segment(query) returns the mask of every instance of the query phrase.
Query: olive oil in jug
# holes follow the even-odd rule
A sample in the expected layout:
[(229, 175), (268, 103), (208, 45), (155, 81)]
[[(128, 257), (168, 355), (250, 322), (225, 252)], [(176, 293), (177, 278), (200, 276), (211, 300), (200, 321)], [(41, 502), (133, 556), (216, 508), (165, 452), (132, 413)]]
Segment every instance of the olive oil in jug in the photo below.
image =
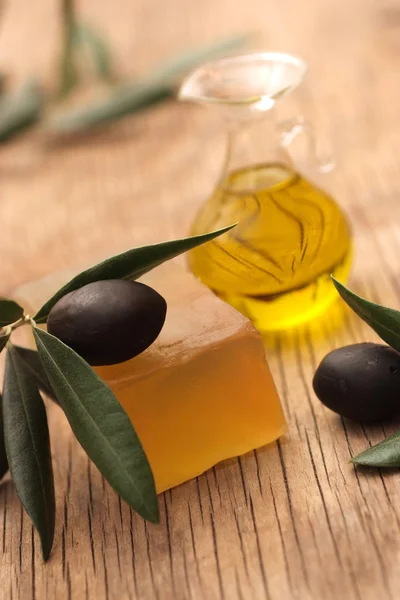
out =
[(199, 211), (191, 231), (196, 235), (237, 222), (236, 227), (209, 243), (190, 251), (189, 263), (193, 273), (229, 303), (250, 318), (260, 331), (287, 329), (314, 318), (324, 312), (337, 297), (330, 275), (344, 282), (350, 270), (352, 255), (351, 232), (345, 216), (333, 198), (301, 175), (293, 165), (287, 148), (299, 132), (308, 134), (309, 151), (315, 160), (314, 137), (301, 117), (279, 126), (267, 116), (278, 100), (297, 86), (304, 75), (305, 65), (300, 59), (284, 54), (262, 53), (215, 61), (195, 71), (182, 86), (181, 97), (217, 107), (226, 119), (228, 130), (228, 149), (224, 172), (214, 192)]

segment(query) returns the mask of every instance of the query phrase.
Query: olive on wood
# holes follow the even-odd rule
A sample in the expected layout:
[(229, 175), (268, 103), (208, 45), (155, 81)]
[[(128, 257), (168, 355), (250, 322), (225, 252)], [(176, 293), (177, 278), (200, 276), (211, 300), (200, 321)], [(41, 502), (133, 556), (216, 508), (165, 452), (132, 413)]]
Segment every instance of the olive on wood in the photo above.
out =
[(128, 360), (141, 353), (153, 343), (162, 329), (166, 315), (166, 300), (152, 288), (139, 282), (124, 280), (107, 280), (91, 283), (67, 294), (59, 300), (50, 312), (47, 323), (48, 331), (74, 350), (92, 366), (116, 364)]
[(323, 404), (335, 412), (350, 419), (362, 421), (375, 421), (388, 419), (400, 414), (400, 354), (389, 346), (371, 343), (361, 343), (343, 347), (331, 352), (323, 359), (315, 373), (313, 381), (314, 392)]

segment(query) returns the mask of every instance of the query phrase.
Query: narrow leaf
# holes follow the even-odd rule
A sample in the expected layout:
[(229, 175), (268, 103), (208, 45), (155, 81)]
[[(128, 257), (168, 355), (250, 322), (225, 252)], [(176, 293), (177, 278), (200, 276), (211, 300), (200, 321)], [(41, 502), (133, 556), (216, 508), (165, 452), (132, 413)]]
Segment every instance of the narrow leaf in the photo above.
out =
[(6, 89), (7, 79), (8, 79), (7, 74), (3, 73), (5, 72), (0, 72), (0, 95), (1, 97), (4, 93)]
[(206, 62), (217, 58), (226, 56), (248, 44), (250, 40), (250, 34), (243, 34), (220, 40), (215, 42), (208, 46), (193, 49), (175, 56), (168, 58), (155, 68), (154, 74), (168, 79), (171, 84), (176, 85), (185, 74), (200, 65)]
[(348, 289), (342, 284), (332, 277), (335, 286), (342, 298), (358, 316), (362, 319), (388, 344), (398, 351), (400, 351), (400, 312), (369, 301), (357, 295)]
[(65, 37), (59, 67), (59, 82), (58, 97), (62, 99), (66, 98), (77, 86), (79, 83), (79, 72), (76, 64), (74, 48), (76, 41), (75, 28), (75, 24), (73, 20), (68, 22), (65, 31)]
[(103, 37), (99, 34), (89, 25), (81, 23), (76, 23), (75, 28), (75, 34), (77, 37), (79, 44), (86, 46), (90, 53), (97, 75), (102, 79), (109, 82), (113, 81), (113, 71), (110, 48)]
[(57, 400), (46, 373), (40, 360), (38, 352), (34, 350), (15, 345), (14, 348), (19, 357), (21, 365), (25, 368), (36, 381), (39, 388), (51, 399), (58, 404), (58, 400)]
[(72, 350), (55, 337), (40, 329), (34, 327), (34, 334), (40, 357), (53, 389), (76, 437), (88, 455), (117, 493), (143, 517), (153, 522), (158, 521), (158, 505), (154, 480), (150, 466), (139, 439), (126, 413), (111, 391), (86, 362)]
[(0, 328), (15, 322), (23, 316), (24, 312), (23, 308), (18, 304), (15, 301), (3, 298), (0, 298)]
[(3, 401), (0, 393), (0, 480), (2, 479), (9, 469), (5, 446), (4, 433), (3, 410)]
[(204, 243), (213, 239), (230, 230), (234, 225), (219, 230), (205, 234), (132, 249), (108, 259), (79, 274), (61, 288), (51, 299), (47, 301), (37, 313), (33, 319), (38, 323), (45, 323), (51, 309), (63, 296), (72, 291), (80, 288), (89, 283), (101, 280), (116, 279), (137, 279), (158, 265)]
[[(4, 434), (3, 416), (2, 405), (2, 396), (0, 393), (0, 481), (9, 469), (8, 464), (5, 447)], [(11, 328), (7, 327), (8, 328), (3, 329), (0, 338), (0, 352), (5, 348), (8, 341), (10, 337), (11, 332)]]
[(173, 89), (164, 82), (148, 78), (131, 84), (123, 84), (113, 90), (105, 99), (101, 98), (88, 105), (61, 112), (50, 118), (46, 128), (54, 133), (69, 134), (89, 130), (109, 122), (117, 120), (129, 114), (150, 106), (173, 95)]
[(3, 395), (3, 411), (5, 446), (12, 479), (18, 495), (40, 536), (44, 561), (47, 560), (50, 554), (53, 542), (55, 522), (55, 497), (49, 435), (46, 412), (45, 408), (34, 379), (21, 366), (18, 355), (12, 346), (8, 349), (6, 360)]
[(104, 39), (94, 30), (88, 25), (77, 22), (69, 12), (67, 18), (68, 22), (65, 31), (65, 38), (59, 70), (59, 90), (58, 95), (60, 99), (66, 98), (79, 84), (81, 79), (79, 66), (82, 58), (82, 50), (86, 48), (98, 76), (104, 80), (111, 82), (113, 78), (110, 50)]
[(355, 457), (352, 458), (352, 462), (358, 465), (374, 467), (400, 467), (400, 432), (397, 432), (381, 442), (374, 446), (369, 448)]
[(209, 46), (196, 49), (178, 55), (168, 59), (160, 64), (148, 75), (140, 79), (119, 86), (107, 97), (85, 106), (63, 112), (52, 118), (47, 125), (50, 130), (60, 133), (72, 133), (89, 129), (123, 117), (129, 114), (148, 107), (166, 98), (175, 94), (175, 87), (181, 78), (189, 71), (204, 62), (220, 56), (226, 55), (248, 43), (249, 35), (241, 35), (217, 42)]
[(44, 105), (45, 100), (43, 92), (41, 88), (37, 82), (33, 80), (28, 80), (15, 92), (8, 94), (3, 94), (0, 99), (0, 142), (3, 142), (37, 122), (41, 115)]

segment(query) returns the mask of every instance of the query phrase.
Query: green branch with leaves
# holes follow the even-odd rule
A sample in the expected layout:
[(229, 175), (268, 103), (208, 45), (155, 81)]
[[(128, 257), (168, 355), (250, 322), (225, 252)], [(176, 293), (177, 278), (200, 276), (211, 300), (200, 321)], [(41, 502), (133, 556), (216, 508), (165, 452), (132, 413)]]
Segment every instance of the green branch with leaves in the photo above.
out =
[[(25, 81), (19, 89), (8, 91), (6, 88), (0, 96), (0, 144), (38, 124), (46, 132), (56, 134), (70, 134), (89, 131), (107, 123), (116, 121), (128, 115), (144, 109), (175, 95), (176, 86), (186, 73), (200, 64), (211, 59), (229, 54), (243, 47), (249, 40), (249, 35), (240, 35), (219, 41), (208, 46), (192, 49), (172, 57), (158, 65), (149, 73), (141, 77), (130, 80), (120, 81), (115, 66), (112, 49), (104, 36), (89, 23), (83, 22), (77, 17), (74, 0), (61, 0), (60, 17), (62, 21), (62, 30), (60, 54), (58, 60), (56, 85), (53, 93), (47, 93), (35, 76)], [(94, 74), (97, 80), (106, 84), (108, 90), (89, 103), (72, 108), (63, 107), (64, 101), (87, 81), (88, 70)]]
[[(52, 308), (66, 295), (91, 283), (116, 279), (135, 280), (157, 266), (228, 231), (228, 227), (207, 234), (136, 248), (110, 258), (86, 270), (71, 280), (44, 304), (33, 317), (26, 315), (23, 307), (13, 300), (5, 298), (0, 299), (0, 351), (7, 350), (0, 415), (0, 479), (9, 471), (18, 495), (40, 536), (44, 561), (48, 559), (52, 548), (55, 524), (55, 496), (48, 427), (45, 406), (39, 393), (40, 389), (57, 402), (64, 412), (75, 436), (87, 454), (116, 492), (143, 518), (158, 523), (159, 513), (155, 484), (150, 465), (133, 425), (125, 411), (111, 390), (81, 356), (55, 336), (38, 327), (39, 323), (45, 324)], [(12, 332), (23, 326), (31, 326), (37, 351), (12, 344)]]
[[(364, 321), (391, 347), (398, 352), (400, 352), (400, 312), (396, 310), (370, 301), (354, 293), (336, 279), (332, 278), (335, 286), (341, 297), (356, 314)], [(399, 431), (376, 445), (369, 448), (356, 456), (352, 457), (352, 462), (356, 465), (374, 467), (400, 467), (400, 431)], [(400, 402), (399, 404), (399, 414), (400, 412)]]

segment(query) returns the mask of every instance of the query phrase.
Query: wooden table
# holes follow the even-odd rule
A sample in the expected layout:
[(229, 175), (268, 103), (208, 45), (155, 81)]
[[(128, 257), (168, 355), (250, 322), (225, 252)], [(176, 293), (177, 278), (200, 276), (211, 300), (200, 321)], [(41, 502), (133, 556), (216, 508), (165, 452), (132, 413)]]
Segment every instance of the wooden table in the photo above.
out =
[[(85, 457), (56, 407), (49, 410), (57, 492), (57, 528), (53, 554), (47, 565), (42, 564), (38, 541), (8, 479), (0, 487), (0, 595), (3, 600), (171, 600), (188, 599), (225, 600), (354, 599), (373, 600), (399, 597), (400, 581), (400, 475), (396, 472), (356, 472), (348, 462), (351, 456), (396, 430), (398, 423), (367, 427), (341, 420), (322, 406), (313, 395), (311, 381), (316, 364), (329, 349), (349, 342), (375, 338), (371, 331), (347, 311), (294, 334), (267, 340), (268, 355), (290, 426), (289, 435), (277, 443), (236, 460), (227, 461), (193, 481), (160, 496), (161, 526), (148, 526), (122, 503)], [(400, 6), (393, 0), (323, 0), (266, 2), (262, 0), (204, 0), (200, 2), (147, 0), (100, 2), (86, 0), (80, 10), (101, 27), (115, 44), (121, 73), (141, 72), (169, 53), (243, 31), (257, 31), (258, 48), (281, 49), (302, 54), (310, 64), (309, 79), (290, 102), (282, 103), (282, 114), (302, 113), (312, 118), (322, 141), (331, 142), (338, 158), (338, 168), (324, 183), (345, 207), (353, 224), (357, 251), (352, 287), (370, 298), (398, 307), (400, 303), (400, 131), (399, 106)], [(220, 166), (224, 136), (211, 113), (171, 101), (94, 136), (50, 147), (36, 134), (0, 147), (0, 293), (7, 293), (21, 283), (62, 268), (97, 259), (132, 246), (184, 234), (196, 208), (208, 194)], [(11, 71), (16, 82), (32, 71), (51, 82), (58, 31), (55, 1), (46, 0), (12, 0), (3, 15), (0, 34), (0, 67)]]

